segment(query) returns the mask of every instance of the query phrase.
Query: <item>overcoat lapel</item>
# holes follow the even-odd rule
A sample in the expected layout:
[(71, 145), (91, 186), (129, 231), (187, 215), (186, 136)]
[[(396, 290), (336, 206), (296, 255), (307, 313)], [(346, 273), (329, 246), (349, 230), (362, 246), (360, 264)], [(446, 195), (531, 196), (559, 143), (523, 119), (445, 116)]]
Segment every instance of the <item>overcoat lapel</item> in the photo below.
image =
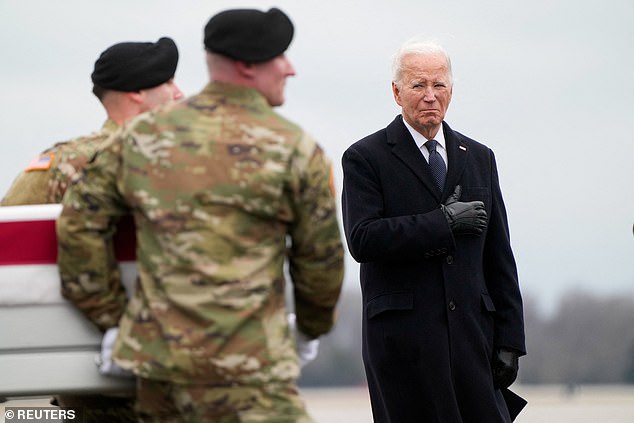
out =
[(422, 182), (439, 202), (441, 198), (441, 194), (435, 183), (428, 164), (421, 152), (418, 149), (411, 135), (405, 126), (402, 121), (400, 114), (386, 129), (387, 137), (387, 141), (392, 147), (393, 154), (399, 158)]
[(454, 191), (456, 185), (458, 184), (467, 163), (469, 151), (468, 145), (462, 141), (458, 135), (443, 121), (443, 129), (446, 143), (448, 159), (449, 164), (444, 188), (442, 196), (443, 203)]

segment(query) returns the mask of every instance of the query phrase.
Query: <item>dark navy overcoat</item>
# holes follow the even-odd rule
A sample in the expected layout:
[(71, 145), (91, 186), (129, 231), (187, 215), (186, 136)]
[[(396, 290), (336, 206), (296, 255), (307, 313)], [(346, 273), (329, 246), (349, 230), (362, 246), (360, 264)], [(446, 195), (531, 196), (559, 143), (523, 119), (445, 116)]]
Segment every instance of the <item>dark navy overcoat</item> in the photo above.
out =
[[(342, 206), (345, 233), (350, 253), (360, 264), (360, 278), (363, 297), (363, 356), (375, 423), (510, 423), (509, 411), (501, 391), (494, 388), (491, 373), (492, 353), (502, 346), (525, 354), (523, 311), (516, 266), (510, 242), (506, 212), (499, 184), (494, 154), (489, 148), (453, 130), (443, 122), (448, 158), (448, 170), (443, 193), (435, 187), (429, 166), (399, 116), (385, 128), (360, 140), (347, 149), (342, 160), (344, 175)], [(453, 192), (456, 185), (463, 187), (460, 201), (483, 201), (488, 215), (487, 228), (481, 236), (454, 236), (440, 206)]]

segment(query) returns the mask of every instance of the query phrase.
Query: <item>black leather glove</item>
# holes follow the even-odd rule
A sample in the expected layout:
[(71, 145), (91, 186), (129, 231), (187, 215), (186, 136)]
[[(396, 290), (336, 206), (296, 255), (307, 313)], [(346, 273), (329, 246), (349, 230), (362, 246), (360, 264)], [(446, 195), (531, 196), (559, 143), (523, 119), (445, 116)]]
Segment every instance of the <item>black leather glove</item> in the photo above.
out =
[(463, 202), (458, 201), (461, 194), (461, 186), (457, 185), (453, 193), (441, 207), (450, 226), (452, 231), (456, 235), (480, 235), (486, 226), (487, 218), (487, 214), (482, 201)]
[(513, 351), (501, 348), (494, 355), (492, 366), (492, 372), (494, 385), (496, 389), (500, 389), (509, 387), (514, 382), (517, 377), (519, 366), (519, 354)]

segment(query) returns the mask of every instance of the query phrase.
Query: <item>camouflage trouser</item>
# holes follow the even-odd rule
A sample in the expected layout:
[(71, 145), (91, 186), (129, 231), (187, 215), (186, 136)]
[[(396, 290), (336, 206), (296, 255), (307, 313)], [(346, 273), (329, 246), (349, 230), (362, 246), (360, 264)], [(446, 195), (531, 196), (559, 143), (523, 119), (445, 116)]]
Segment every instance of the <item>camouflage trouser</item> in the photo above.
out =
[(95, 395), (57, 395), (51, 403), (58, 406), (81, 410), (83, 417), (82, 423), (111, 423), (115, 422), (128, 423), (133, 423), (137, 421), (134, 406), (134, 397)]
[(137, 384), (137, 413), (140, 422), (147, 423), (308, 423), (314, 423), (307, 413), (302, 399), (295, 384), (271, 384), (255, 387), (243, 386), (235, 387), (199, 385), (187, 385), (139, 378)]

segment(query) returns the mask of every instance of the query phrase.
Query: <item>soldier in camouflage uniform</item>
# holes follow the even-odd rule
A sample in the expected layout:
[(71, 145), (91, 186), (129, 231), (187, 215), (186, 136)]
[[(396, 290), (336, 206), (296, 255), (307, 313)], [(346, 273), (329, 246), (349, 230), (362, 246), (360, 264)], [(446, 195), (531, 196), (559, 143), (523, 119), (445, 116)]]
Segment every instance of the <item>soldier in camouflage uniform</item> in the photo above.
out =
[[(162, 38), (155, 43), (145, 42), (127, 42), (115, 44), (104, 51), (95, 63), (91, 78), (94, 85), (93, 91), (106, 110), (108, 118), (101, 130), (93, 134), (57, 144), (40, 155), (17, 177), (2, 201), (2, 206), (53, 203), (60, 203), (69, 184), (93, 156), (98, 147), (125, 122), (159, 104), (179, 99), (183, 95), (173, 80), (178, 60), (178, 50), (172, 39)], [(54, 404), (67, 407), (82, 407), (86, 423), (122, 421), (135, 421), (134, 400), (128, 396), (82, 395), (57, 395)]]
[(60, 203), (69, 183), (95, 153), (97, 146), (105, 140), (127, 120), (164, 102), (179, 99), (183, 95), (173, 80), (178, 60), (178, 50), (171, 38), (163, 37), (155, 43), (135, 42), (127, 42), (115, 44), (104, 51), (97, 60), (91, 77), (94, 85), (93, 92), (101, 102), (107, 112), (108, 118), (99, 132), (58, 143), (43, 152), (32, 161), (16, 178), (1, 202), (2, 206), (37, 204)]
[[(284, 265), (286, 260), (293, 285), (297, 329), (309, 339), (317, 338), (331, 330), (343, 278), (343, 251), (337, 218), (330, 162), (316, 141), (295, 124), (278, 115), (273, 108), (284, 103), (284, 82), (296, 72), (284, 54), (293, 37), (293, 24), (278, 8), (265, 12), (241, 9), (225, 11), (213, 16), (205, 28), (205, 44), (211, 81), (198, 95), (140, 116), (109, 140), (85, 170), (83, 177), (69, 188), (58, 224), (59, 261), (64, 295), (103, 330), (120, 325), (114, 352), (115, 362), (137, 374), (137, 409), (142, 422), (234, 422), (287, 423), (311, 422), (297, 389), (298, 359), (286, 317)], [(108, 244), (115, 221), (132, 212), (137, 228), (139, 283), (130, 303), (102, 246)]]
[(38, 156), (17, 176), (9, 190), (2, 200), (1, 205), (6, 206), (36, 204), (60, 203), (70, 181), (95, 153), (96, 146), (103, 141), (119, 127), (113, 120), (108, 119), (99, 131), (90, 135), (76, 138), (72, 140), (58, 143), (43, 152)]

